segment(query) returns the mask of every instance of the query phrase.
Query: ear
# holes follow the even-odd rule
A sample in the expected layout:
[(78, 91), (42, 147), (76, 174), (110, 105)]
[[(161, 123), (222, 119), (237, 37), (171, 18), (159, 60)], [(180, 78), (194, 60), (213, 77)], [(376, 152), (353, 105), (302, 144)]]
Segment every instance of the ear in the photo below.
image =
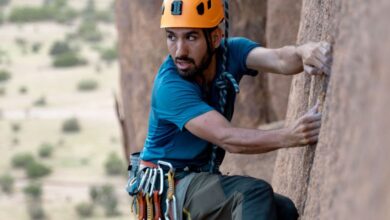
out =
[(214, 49), (218, 48), (220, 45), (223, 35), (222, 29), (218, 27), (218, 28), (215, 29), (211, 34), (212, 46), (213, 44)]

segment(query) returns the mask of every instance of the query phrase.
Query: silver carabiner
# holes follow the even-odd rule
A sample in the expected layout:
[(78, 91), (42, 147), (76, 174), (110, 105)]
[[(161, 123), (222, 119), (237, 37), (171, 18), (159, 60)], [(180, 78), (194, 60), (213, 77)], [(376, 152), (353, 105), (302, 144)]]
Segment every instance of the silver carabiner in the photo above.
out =
[(160, 164), (161, 165), (162, 165), (166, 166), (170, 168), (170, 171), (174, 171), (174, 169), (171, 163), (164, 161), (159, 160), (158, 163), (158, 167), (161, 168)]
[(145, 186), (143, 190), (143, 194), (145, 197), (146, 193), (148, 193), (150, 187), (150, 183), (153, 171), (151, 168), (148, 168), (148, 177), (146, 183), (145, 181)]
[(160, 178), (160, 182), (159, 195), (162, 195), (164, 188), (164, 173), (162, 169), (163, 168), (158, 167), (160, 168), (157, 168), (157, 172), (159, 173)]
[(140, 184), (138, 187), (138, 191), (140, 191), (143, 187), (144, 183), (149, 172), (149, 169), (146, 169), (145, 173), (142, 169), (141, 173), (142, 172), (141, 174), (142, 176)]
[(170, 208), (171, 202), (173, 207), (173, 211), (172, 209), (173, 213), (173, 220), (177, 220), (177, 207), (176, 198), (173, 194), (172, 201), (169, 201), (168, 197), (166, 200), (166, 210), (164, 214), (165, 219), (170, 220), (169, 215)]
[(154, 168), (152, 170), (152, 176), (150, 186), (149, 192), (149, 196), (152, 197), (155, 186), (156, 179), (157, 175), (157, 170), (158, 169)]

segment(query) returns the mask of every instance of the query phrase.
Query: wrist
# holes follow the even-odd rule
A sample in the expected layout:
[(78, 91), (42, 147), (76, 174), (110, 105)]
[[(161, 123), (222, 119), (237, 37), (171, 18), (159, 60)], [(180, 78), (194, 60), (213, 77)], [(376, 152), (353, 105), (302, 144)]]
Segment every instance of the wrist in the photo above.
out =
[(279, 147), (277, 148), (287, 148), (293, 145), (292, 143), (291, 132), (290, 128), (288, 127), (284, 127), (286, 128), (281, 128), (279, 131), (280, 138), (279, 139)]

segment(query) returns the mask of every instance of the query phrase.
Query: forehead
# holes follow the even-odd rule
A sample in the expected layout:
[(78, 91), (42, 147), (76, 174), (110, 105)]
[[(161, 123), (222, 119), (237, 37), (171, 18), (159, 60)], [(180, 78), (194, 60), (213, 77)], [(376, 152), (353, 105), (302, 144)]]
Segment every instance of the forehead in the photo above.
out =
[(200, 34), (202, 33), (202, 29), (198, 28), (167, 28), (164, 30), (168, 33), (172, 33), (176, 35), (185, 35), (191, 33), (195, 33)]

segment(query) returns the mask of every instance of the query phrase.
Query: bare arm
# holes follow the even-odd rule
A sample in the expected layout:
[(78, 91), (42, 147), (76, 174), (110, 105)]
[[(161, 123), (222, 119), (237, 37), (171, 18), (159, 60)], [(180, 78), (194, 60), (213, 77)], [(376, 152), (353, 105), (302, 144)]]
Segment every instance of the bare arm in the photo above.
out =
[(315, 43), (311, 42), (298, 46), (287, 46), (275, 49), (271, 49), (259, 47), (252, 50), (248, 55), (246, 62), (248, 68), (255, 69), (264, 72), (269, 72), (287, 75), (296, 74), (304, 70), (311, 74), (320, 74), (322, 73), (329, 74), (330, 70), (331, 56), (330, 52), (331, 48), (330, 44), (326, 42), (321, 42)]
[(256, 154), (263, 153), (279, 149), (285, 147), (301, 146), (317, 142), (319, 132), (321, 115), (315, 112), (315, 110), (311, 110), (299, 119), (291, 127), (275, 130), (269, 130), (249, 129), (234, 127), (220, 114), (216, 111), (210, 111), (193, 119), (186, 123), (185, 127), (193, 134), (201, 138), (219, 146), (231, 153), (252, 154)]

